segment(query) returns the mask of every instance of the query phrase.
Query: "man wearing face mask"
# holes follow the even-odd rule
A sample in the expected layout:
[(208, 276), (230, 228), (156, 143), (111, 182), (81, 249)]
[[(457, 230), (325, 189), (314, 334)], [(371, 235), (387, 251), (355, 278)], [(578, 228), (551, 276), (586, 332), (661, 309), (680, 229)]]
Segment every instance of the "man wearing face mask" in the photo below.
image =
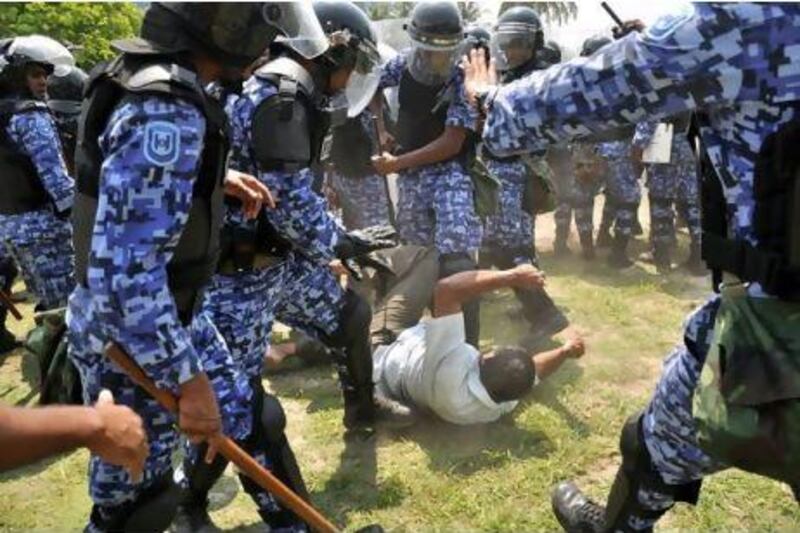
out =
[(5, 241), (21, 269), (28, 288), (38, 299), (37, 309), (45, 310), (63, 307), (74, 285), (70, 228), (66, 219), (72, 206), (74, 183), (65, 164), (55, 122), (44, 101), (47, 94), (47, 76), (56, 69), (74, 64), (74, 60), (66, 48), (49, 38), (35, 35), (11, 39), (3, 43), (0, 58), (0, 121), (0, 176), (3, 192), (0, 196), (0, 239)]
[[(526, 191), (538, 177), (533, 174), (532, 162), (518, 156), (500, 157), (483, 148), (480, 153), (490, 173), (501, 182), (498, 212), (486, 218), (481, 254), (481, 262), (505, 270), (524, 264), (539, 265), (536, 257), (534, 228), (535, 216)], [(524, 6), (509, 9), (500, 16), (494, 30), (491, 41), (491, 54), (502, 74), (502, 83), (509, 83), (535, 70), (540, 70), (548, 66), (538, 57), (544, 46), (542, 25), (534, 10)], [(524, 317), (532, 326), (531, 338), (552, 335), (566, 328), (569, 322), (549, 297), (543, 286), (515, 288), (515, 293), (522, 306)]]
[[(397, 225), (403, 243), (427, 246), (435, 245), (440, 254), (440, 277), (476, 268), (475, 258), (481, 242), (482, 228), (475, 209), (473, 185), (464, 165), (472, 149), (468, 138), (476, 126), (477, 116), (463, 100), (462, 73), (456, 66), (464, 32), (460, 14), (456, 3), (440, 0), (428, 0), (416, 4), (406, 29), (412, 41), (411, 48), (382, 67), (381, 88), (399, 87), (399, 111), (394, 155), (385, 153), (373, 161), (380, 174), (400, 173)], [(467, 341), (476, 347), (479, 339), (479, 302), (475, 300), (463, 306)]]
[[(249, 215), (258, 211), (269, 192), (253, 178), (225, 172), (229, 144), (226, 118), (222, 109), (202, 89), (213, 81), (239, 73), (260, 55), (278, 33), (288, 31), (280, 22), (281, 4), (249, 3), (152, 3), (144, 15), (140, 37), (114, 43), (121, 55), (92, 73), (79, 123), (76, 157), (77, 190), (73, 214), (77, 287), (70, 297), (67, 319), (71, 359), (81, 373), (86, 403), (93, 403), (103, 388), (110, 389), (117, 401), (134, 409), (144, 421), (151, 445), (141, 480), (97, 456), (91, 457), (89, 492), (94, 503), (87, 531), (162, 531), (171, 523), (179, 502), (179, 490), (172, 475), (172, 458), (179, 441), (175, 425), (195, 444), (217, 437), (222, 430), (302, 497), (308, 496), (280, 427), (275, 424), (271, 440), (266, 438), (256, 394), (245, 377), (235, 366), (221, 336), (207, 316), (199, 311), (203, 290), (213, 271), (218, 254), (223, 192), (244, 200)], [(178, 396), (178, 415), (174, 417), (125, 375), (103, 353), (108, 342), (116, 342), (157, 386)], [(245, 489), (256, 499), (261, 517), (272, 527), (303, 527), (297, 518), (246, 482)], [(190, 445), (186, 458), (189, 463), (203, 461), (202, 450)], [(281, 453), (280, 463), (270, 453)]]

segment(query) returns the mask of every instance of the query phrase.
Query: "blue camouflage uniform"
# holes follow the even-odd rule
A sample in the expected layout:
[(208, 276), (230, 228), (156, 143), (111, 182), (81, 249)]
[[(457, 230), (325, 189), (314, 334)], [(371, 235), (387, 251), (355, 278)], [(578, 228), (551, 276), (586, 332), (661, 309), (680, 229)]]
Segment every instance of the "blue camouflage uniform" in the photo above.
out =
[[(187, 326), (182, 323), (168, 286), (166, 268), (188, 219), (203, 146), (205, 120), (198, 108), (183, 100), (158, 96), (132, 96), (116, 106), (98, 142), (103, 160), (97, 210), (88, 265), (86, 286), (79, 285), (70, 296), (67, 318), (71, 357), (82, 375), (85, 402), (94, 403), (101, 389), (110, 388), (117, 402), (135, 409), (145, 423), (150, 449), (141, 483), (134, 483), (125, 469), (106, 463), (94, 455), (91, 459), (89, 492), (101, 516), (110, 515), (171, 475), (173, 453), (179, 442), (175, 419), (121, 372), (103, 354), (104, 345), (112, 339), (121, 345), (158, 387), (177, 394), (180, 385), (203, 371), (209, 376), (219, 401), (224, 433), (237, 440), (248, 436), (251, 428), (250, 387), (244, 375), (236, 371), (225, 343), (206, 314), (197, 314)], [(173, 124), (179, 132), (169, 154), (152, 157), (145, 139), (149, 125)]]
[(613, 224), (614, 234), (629, 237), (632, 233), (637, 210), (641, 197), (639, 178), (634, 171), (630, 155), (630, 140), (619, 140), (597, 144), (597, 153), (608, 162), (608, 170), (605, 177), (605, 192), (606, 200), (604, 210), (608, 210), (607, 224)]
[[(404, 243), (426, 246), (435, 244), (440, 254), (473, 253), (480, 248), (483, 228), (475, 211), (472, 181), (458, 157), (450, 160), (400, 171), (398, 182), (397, 228), (401, 239)], [(450, 82), (455, 85), (454, 98), (447, 111), (446, 126), (459, 127), (472, 131), (476, 130), (477, 114), (467, 105), (463, 90), (463, 75), (460, 69), (456, 69)], [(407, 54), (400, 54), (382, 66), (380, 89), (399, 86), (406, 63)]]
[(11, 115), (5, 133), (19, 152), (29, 157), (52, 203), (52, 207), (11, 215), (0, 215), (0, 238), (5, 241), (21, 270), (29, 290), (36, 295), (39, 309), (52, 309), (64, 306), (74, 286), (73, 265), (73, 256), (70, 225), (66, 218), (72, 206), (74, 191), (74, 183), (67, 170), (63, 157), (58, 133), (52, 116), (45, 110), (35, 109)]
[[(691, 199), (691, 214), (687, 219), (692, 240), (699, 242), (700, 232), (700, 213), (697, 169), (694, 154), (687, 138), (679, 133), (673, 137), (670, 162), (666, 164), (643, 163), (647, 173), (647, 186), (649, 194), (651, 221), (651, 238), (654, 244), (670, 244), (674, 239), (675, 234), (673, 205), (681, 198)], [(657, 127), (657, 122), (648, 121), (638, 124), (633, 141), (634, 145), (643, 149), (650, 144)]]
[[(342, 209), (342, 218), (345, 228), (349, 231), (361, 229), (372, 226), (386, 225), (390, 224), (390, 216), (385, 177), (377, 174), (373, 174), (357, 177), (349, 177), (334, 170), (331, 174), (330, 184), (337, 194), (339, 204)], [(371, 122), (374, 115), (368, 110), (364, 110), (358, 117), (372, 141), (376, 146), (375, 132)]]
[[(753, 223), (755, 159), (765, 139), (798, 115), (800, 96), (800, 47), (800, 6), (789, 4), (727, 4), (695, 4), (676, 14), (663, 17), (641, 34), (631, 34), (608, 46), (590, 58), (578, 59), (497, 90), (484, 130), (484, 140), (495, 153), (541, 152), (547, 144), (606, 127), (617, 127), (646, 120), (656, 120), (699, 107), (708, 113), (699, 130), (715, 169), (725, 169), (728, 179), (721, 181), (735, 238), (755, 243)], [(688, 317), (683, 340), (665, 361), (664, 371), (641, 421), (642, 433), (655, 470), (667, 487), (689, 484), (724, 467), (698, 448), (691, 406), (700, 371), (707, 354), (719, 301), (716, 295)], [(640, 489), (637, 503), (648, 512), (627, 518), (626, 526), (636, 530), (648, 529), (675, 501), (675, 492)], [(749, 285), (750, 297), (764, 297), (758, 284)]]
[(518, 158), (508, 161), (504, 161), (488, 158), (486, 162), (487, 167), (491, 174), (499, 179), (501, 183), (499, 198), (498, 212), (486, 218), (484, 225), (484, 232), (482, 246), (486, 248), (513, 251), (516, 255), (514, 262), (518, 264), (530, 262), (533, 253), (534, 239), (534, 219), (523, 207), (523, 199), (526, 182), (529, 178), (529, 171), (525, 162)]

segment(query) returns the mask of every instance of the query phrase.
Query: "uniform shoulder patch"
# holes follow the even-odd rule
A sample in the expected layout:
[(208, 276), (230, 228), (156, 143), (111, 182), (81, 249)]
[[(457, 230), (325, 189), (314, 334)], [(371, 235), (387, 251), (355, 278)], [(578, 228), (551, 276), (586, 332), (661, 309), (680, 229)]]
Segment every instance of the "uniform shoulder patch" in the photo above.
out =
[(155, 121), (145, 125), (144, 140), (144, 156), (147, 161), (157, 166), (168, 166), (174, 164), (178, 160), (180, 152), (180, 132), (178, 127), (171, 123), (163, 121)]

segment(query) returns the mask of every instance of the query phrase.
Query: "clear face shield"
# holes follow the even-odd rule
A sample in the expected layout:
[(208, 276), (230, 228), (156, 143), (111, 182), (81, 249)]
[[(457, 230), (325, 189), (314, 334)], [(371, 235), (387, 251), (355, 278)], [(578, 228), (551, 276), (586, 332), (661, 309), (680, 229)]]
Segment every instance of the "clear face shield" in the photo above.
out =
[(461, 42), (446, 46), (435, 46), (412, 40), (412, 46), (409, 53), (408, 62), (409, 71), (415, 80), (425, 85), (434, 86), (446, 83), (450, 78), (457, 60)]
[(492, 37), (490, 48), (490, 53), (495, 62), (497, 69), (503, 71), (514, 69), (530, 61), (534, 56), (536, 45), (536, 38), (533, 32), (515, 28), (500, 28), (496, 32)]
[(265, 4), (263, 8), (263, 14), (268, 23), (276, 28), (280, 34), (275, 40), (289, 47), (306, 59), (311, 59), (322, 55), (329, 47), (329, 41), (318, 20), (311, 3), (307, 1), (300, 2), (270, 2)]
[(348, 106), (348, 118), (357, 117), (369, 104), (377, 91), (380, 79), (381, 56), (377, 48), (367, 41), (361, 40), (358, 45), (355, 66), (348, 80), (345, 90)]

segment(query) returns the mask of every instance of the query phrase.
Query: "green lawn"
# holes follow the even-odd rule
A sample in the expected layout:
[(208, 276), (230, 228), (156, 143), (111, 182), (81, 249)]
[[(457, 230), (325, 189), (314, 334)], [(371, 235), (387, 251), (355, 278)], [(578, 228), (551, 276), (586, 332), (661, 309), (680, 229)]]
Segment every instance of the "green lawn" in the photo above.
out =
[[(573, 326), (587, 337), (588, 353), (580, 362), (569, 362), (508, 419), (489, 426), (461, 428), (431, 421), (403, 433), (380, 433), (376, 439), (345, 444), (341, 422), (342, 407), (332, 368), (309, 369), (265, 381), (280, 396), (289, 415), (288, 431), (316, 504), (337, 523), (351, 529), (376, 522), (393, 531), (555, 531), (558, 526), (550, 511), (549, 488), (564, 478), (578, 478), (593, 496), (602, 499), (610, 485), (618, 463), (617, 439), (625, 418), (645, 404), (659, 374), (662, 359), (681, 335), (681, 322), (689, 309), (701, 302), (709, 287), (706, 280), (689, 278), (678, 272), (668, 278), (655, 277), (651, 266), (642, 266), (622, 274), (611, 272), (600, 262), (590, 267), (576, 257), (558, 262), (549, 255), (550, 243), (542, 236), (543, 264), (553, 297), (566, 309)], [(785, 486), (738, 472), (726, 472), (707, 480), (697, 509), (681, 505), (658, 525), (661, 530), (800, 531), (800, 511)], [(79, 530), (90, 508), (85, 485), (86, 453), (79, 452), (0, 477), (0, 530)], [(259, 522), (253, 506), (230, 470), (214, 491), (214, 518), (221, 527), (238, 531), (257, 530)], [(483, 319), (484, 344), (509, 343), (524, 332), (523, 323), (513, 318), (517, 305), (510, 293), (499, 293), (485, 299)], [(17, 354), (0, 361), (0, 402), (31, 402), (30, 388), (22, 376), (31, 374)], [(551, 234), (549, 216), (541, 224), (541, 235)], [(20, 335), (26, 326), (15, 327)]]

